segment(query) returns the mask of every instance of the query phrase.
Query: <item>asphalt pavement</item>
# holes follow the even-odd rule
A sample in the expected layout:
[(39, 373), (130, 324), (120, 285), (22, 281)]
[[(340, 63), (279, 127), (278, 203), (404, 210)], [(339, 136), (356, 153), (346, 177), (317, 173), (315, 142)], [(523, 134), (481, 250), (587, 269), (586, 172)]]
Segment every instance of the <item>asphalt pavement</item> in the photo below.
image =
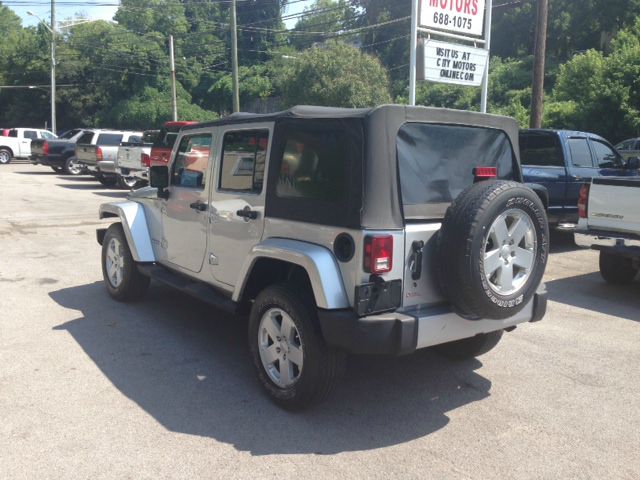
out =
[(95, 229), (106, 222), (97, 218), (99, 203), (126, 198), (126, 192), (105, 189), (90, 177), (67, 177), (28, 163), (0, 165), (0, 479), (202, 478), (321, 478), (520, 479), (539, 478), (640, 479), (640, 282), (619, 288), (608, 285), (599, 277), (596, 252), (575, 248), (569, 235), (554, 235), (546, 280), (551, 300), (546, 318), (537, 324), (526, 324), (505, 335), (499, 347), (477, 360), (453, 363), (428, 350), (406, 357), (352, 357), (344, 380), (325, 404), (296, 415), (279, 410), (263, 395), (253, 373), (246, 344), (246, 322), (218, 312), (186, 296), (154, 283), (143, 302), (124, 305), (110, 299), (103, 285)]

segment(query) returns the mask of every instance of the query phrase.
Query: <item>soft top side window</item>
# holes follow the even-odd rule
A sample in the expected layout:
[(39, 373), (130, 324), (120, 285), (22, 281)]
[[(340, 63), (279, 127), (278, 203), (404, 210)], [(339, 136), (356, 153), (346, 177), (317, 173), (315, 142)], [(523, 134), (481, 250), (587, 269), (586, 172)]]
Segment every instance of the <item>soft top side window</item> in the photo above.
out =
[(224, 134), (222, 154), (220, 164), (219, 189), (232, 191), (258, 194), (262, 192), (269, 137), (269, 131), (264, 129), (257, 130), (229, 131)]

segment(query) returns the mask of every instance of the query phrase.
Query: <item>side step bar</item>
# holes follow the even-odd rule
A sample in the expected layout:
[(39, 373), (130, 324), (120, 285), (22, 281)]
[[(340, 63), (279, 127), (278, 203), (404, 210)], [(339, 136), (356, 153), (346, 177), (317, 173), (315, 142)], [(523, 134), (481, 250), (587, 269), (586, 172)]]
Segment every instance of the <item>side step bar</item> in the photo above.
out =
[(137, 265), (139, 271), (143, 274), (151, 278), (183, 292), (219, 309), (231, 314), (235, 314), (237, 310), (237, 303), (207, 284), (192, 280), (176, 272), (157, 264), (147, 263), (141, 263)]

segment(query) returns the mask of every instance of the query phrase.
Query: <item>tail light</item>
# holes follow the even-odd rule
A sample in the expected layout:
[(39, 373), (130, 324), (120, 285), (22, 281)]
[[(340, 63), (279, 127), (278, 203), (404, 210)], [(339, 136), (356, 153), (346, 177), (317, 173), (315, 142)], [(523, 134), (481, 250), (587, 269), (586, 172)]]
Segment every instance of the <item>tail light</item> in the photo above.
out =
[(44, 155), (48, 155), (49, 153), (49, 145), (47, 141), (45, 141), (42, 146), (42, 152)]
[(141, 156), (141, 162), (142, 166), (146, 167), (150, 167), (151, 165), (151, 160), (149, 155), (145, 153), (142, 153)]
[(97, 147), (96, 150), (96, 158), (97, 162), (103, 161), (104, 160), (103, 153), (100, 147)]
[(497, 178), (497, 167), (476, 167), (473, 169), (474, 179), (474, 183), (485, 180)]
[(587, 218), (588, 210), (588, 201), (590, 186), (589, 184), (583, 184), (580, 189), (579, 193), (578, 202), (578, 212), (579, 218)]
[(377, 274), (385, 273), (391, 271), (392, 267), (393, 253), (393, 237), (390, 235), (377, 235), (373, 236), (366, 236), (364, 246), (364, 271), (368, 273)]

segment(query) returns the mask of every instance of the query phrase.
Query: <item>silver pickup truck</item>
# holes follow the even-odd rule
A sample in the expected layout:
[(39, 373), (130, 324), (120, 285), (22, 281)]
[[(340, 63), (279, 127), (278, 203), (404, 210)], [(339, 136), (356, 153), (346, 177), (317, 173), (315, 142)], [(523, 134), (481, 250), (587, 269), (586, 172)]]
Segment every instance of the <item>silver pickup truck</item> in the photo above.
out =
[(133, 137), (142, 138), (142, 132), (138, 132), (94, 129), (86, 131), (78, 140), (76, 147), (76, 156), (78, 164), (84, 167), (88, 172), (99, 180), (104, 186), (113, 187), (119, 183), (119, 178), (115, 169), (115, 162), (119, 146), (123, 142), (127, 142)]
[(619, 178), (605, 177), (603, 178), (594, 178), (591, 184), (584, 184), (581, 188), (578, 207), (580, 218), (575, 234), (575, 240), (577, 245), (594, 249), (600, 251), (599, 266), (601, 275), (607, 282), (617, 284), (630, 283), (637, 275), (640, 268), (640, 213), (637, 208), (640, 197), (640, 177), (629, 177)]
[(143, 133), (142, 137), (130, 137), (129, 142), (123, 142), (118, 149), (115, 164), (115, 169), (121, 187), (130, 189), (146, 185), (147, 184), (151, 150), (154, 142), (159, 133), (159, 130), (148, 130)]

